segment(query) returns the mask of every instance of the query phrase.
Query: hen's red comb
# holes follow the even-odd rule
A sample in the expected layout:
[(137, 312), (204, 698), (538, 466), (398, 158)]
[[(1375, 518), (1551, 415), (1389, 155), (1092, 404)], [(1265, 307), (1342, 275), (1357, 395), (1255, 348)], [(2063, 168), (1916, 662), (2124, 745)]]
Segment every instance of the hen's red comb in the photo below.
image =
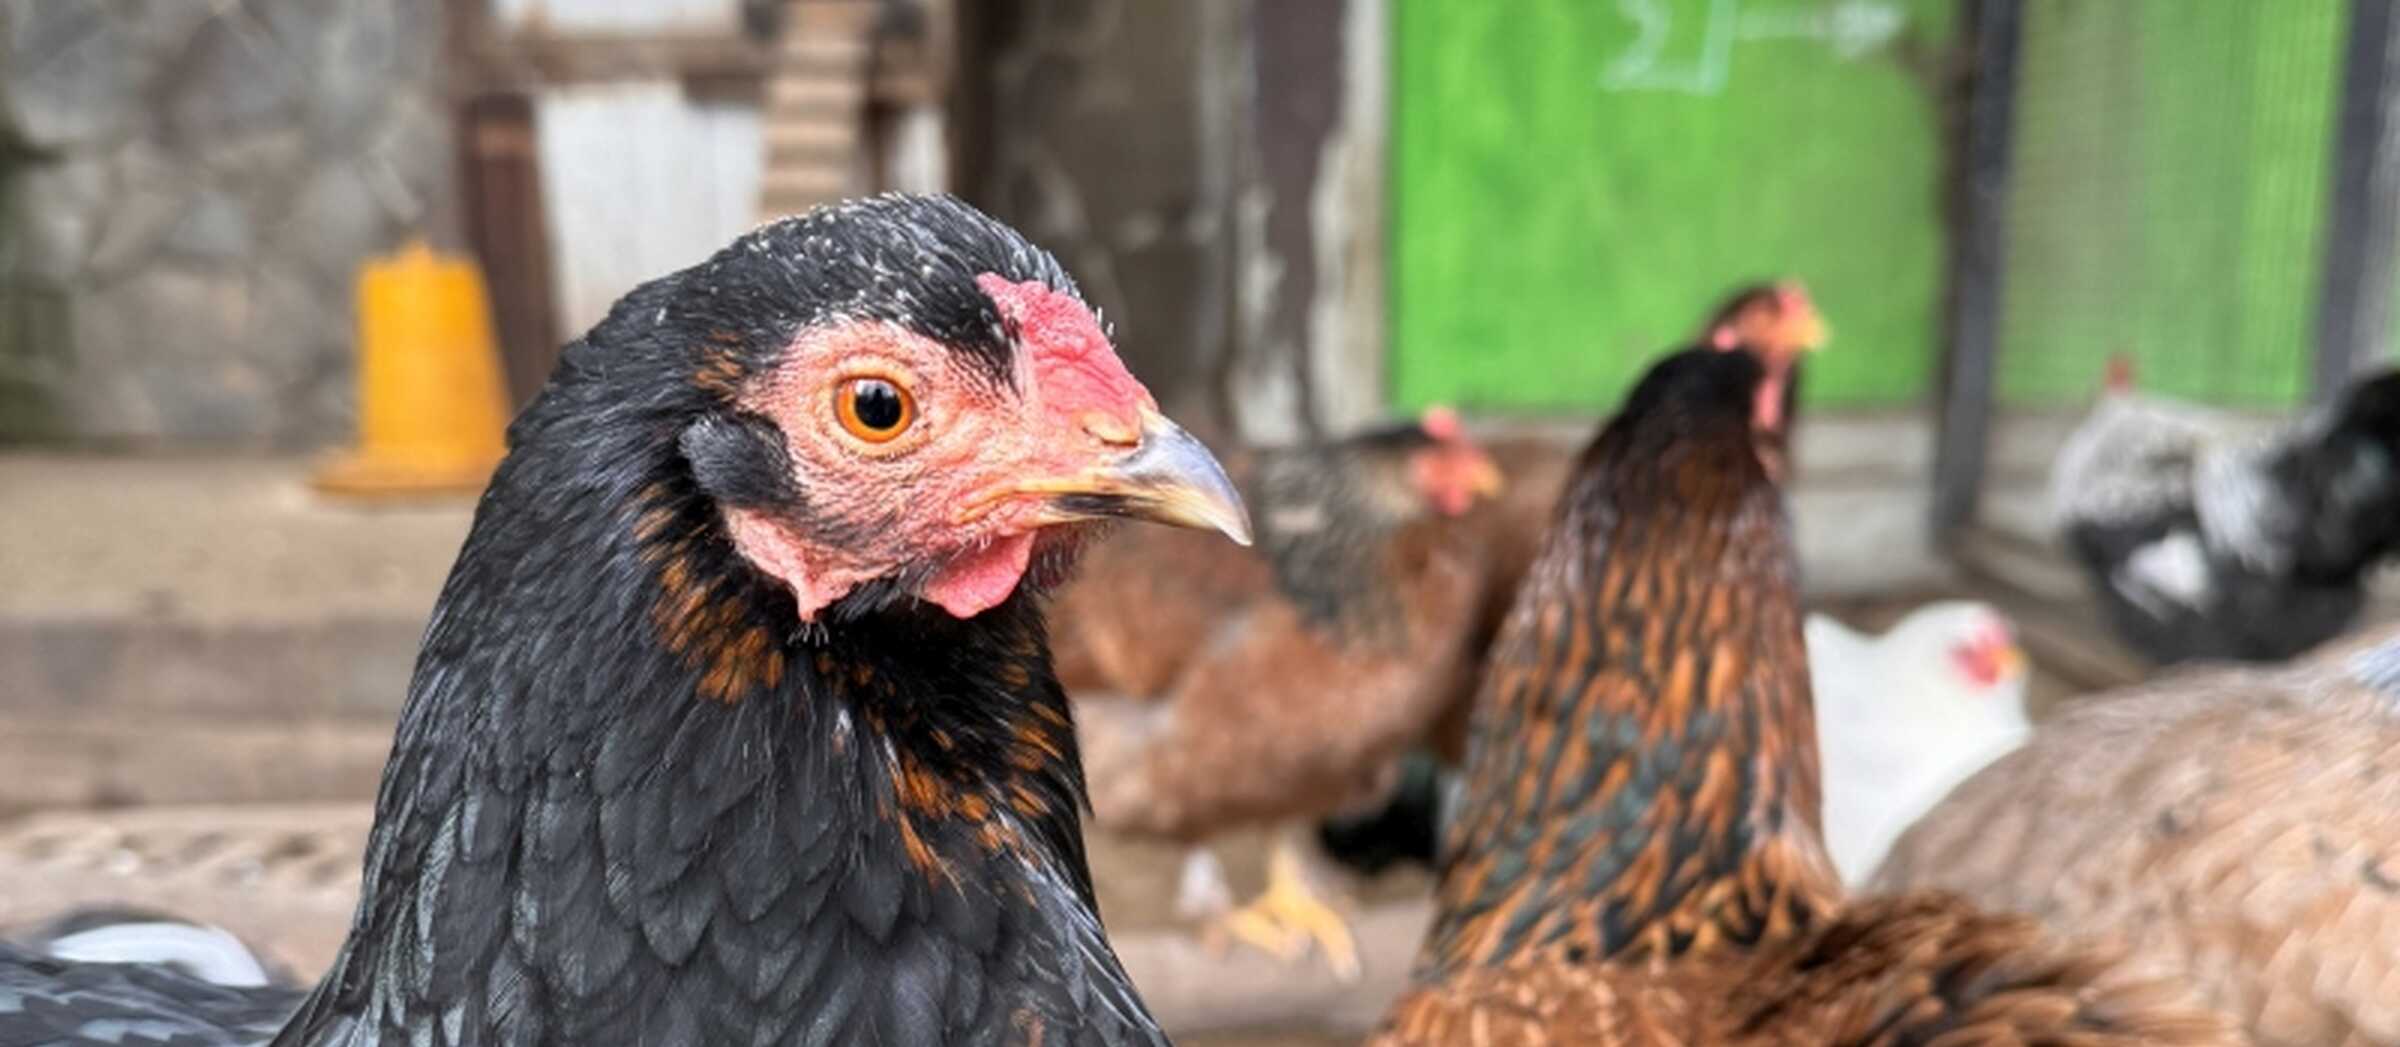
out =
[(1458, 439), (1463, 434), (1463, 425), (1456, 411), (1446, 405), (1430, 405), (1422, 412), (1419, 424), (1421, 429), (1431, 438), (1445, 442)]
[(1065, 417), (1093, 409), (1112, 415), (1152, 404), (1149, 392), (1124, 366), (1091, 310), (1079, 300), (1037, 281), (1014, 282), (990, 273), (977, 276), (977, 285), (991, 298), (1002, 315), (1015, 325), (1047, 402)]
[(2109, 392), (2124, 393), (2133, 391), (2135, 380), (2135, 365), (2132, 357), (2125, 353), (2118, 353), (2110, 356), (2106, 362), (2104, 374), (2104, 386)]

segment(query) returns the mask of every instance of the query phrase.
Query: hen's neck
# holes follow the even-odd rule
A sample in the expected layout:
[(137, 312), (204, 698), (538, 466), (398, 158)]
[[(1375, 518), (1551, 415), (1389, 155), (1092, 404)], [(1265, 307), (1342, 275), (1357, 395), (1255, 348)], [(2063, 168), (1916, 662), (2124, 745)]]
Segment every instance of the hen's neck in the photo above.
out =
[(355, 1023), (399, 1033), (467, 1026), (470, 1040), (729, 1042), (778, 1037), (809, 1023), (838, 1031), (834, 1041), (935, 1042), (962, 1028), (1116, 1029), (1137, 1040), (1149, 1026), (1099, 928), (1079, 827), (1082, 785), (1067, 708), (1051, 672), (1037, 602), (1024, 596), (964, 622), (905, 601), (802, 629), (787, 595), (737, 561), (709, 505), (662, 470), (649, 475), (587, 462), (582, 490), (521, 453), (495, 479), (430, 626), (379, 799), (358, 916), (337, 965), (285, 1036), (300, 1044)]
[(1462, 820), (1448, 835), (1437, 922), (1426, 961), (1444, 968), (1489, 965), (1536, 953), (1570, 961), (1674, 954), (1748, 944), (1809, 923), (1838, 900), (1838, 882), (1819, 836), (1819, 774), (1794, 573), (1779, 492), (1767, 481), (1746, 433), (1736, 430), (1722, 438), (1647, 449), (1618, 434), (1605, 435), (1568, 490), (1559, 521), (1502, 631), (1477, 705)]

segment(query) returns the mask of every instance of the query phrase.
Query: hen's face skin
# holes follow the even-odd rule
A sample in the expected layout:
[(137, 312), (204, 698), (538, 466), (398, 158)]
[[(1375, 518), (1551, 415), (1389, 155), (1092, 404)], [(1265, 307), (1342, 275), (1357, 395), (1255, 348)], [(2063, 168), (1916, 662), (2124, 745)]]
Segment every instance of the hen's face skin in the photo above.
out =
[(2014, 682), (2026, 673), (2026, 660), (2006, 623), (1996, 617), (1980, 616), (1961, 627), (1950, 649), (1951, 662), (1954, 668), (1977, 693), (1994, 693), (2003, 685)]
[(1739, 297), (1722, 312), (1709, 331), (1709, 339), (1721, 349), (1745, 343), (1783, 357), (1822, 347), (1830, 335), (1826, 325), (1803, 285), (1789, 281), (1764, 287)]
[(1434, 440), (1432, 444), (1411, 454), (1409, 461), (1409, 480), (1429, 509), (1452, 518), (1467, 513), (1478, 500), (1495, 496), (1503, 489), (1504, 476), (1492, 457), (1468, 437), (1455, 413), (1440, 407), (1429, 409), (1420, 422), (1421, 429)]
[(790, 460), (791, 488), (803, 493), (797, 510), (730, 507), (726, 515), (737, 549), (755, 565), (789, 585), (806, 620), (868, 581), (899, 578), (910, 592), (964, 619), (1006, 601), (1038, 559), (1072, 549), (1074, 524), (1106, 517), (1128, 517), (1220, 530), (1246, 543), (1248, 522), (1234, 488), (1205, 448), (1161, 415), (1147, 390), (1127, 372), (1091, 313), (1079, 301), (1034, 282), (1012, 283), (988, 274), (977, 281), (1016, 335), (1013, 372), (1001, 377), (934, 339), (889, 322), (834, 320), (802, 330), (772, 369), (741, 391), (741, 408), (774, 423)]

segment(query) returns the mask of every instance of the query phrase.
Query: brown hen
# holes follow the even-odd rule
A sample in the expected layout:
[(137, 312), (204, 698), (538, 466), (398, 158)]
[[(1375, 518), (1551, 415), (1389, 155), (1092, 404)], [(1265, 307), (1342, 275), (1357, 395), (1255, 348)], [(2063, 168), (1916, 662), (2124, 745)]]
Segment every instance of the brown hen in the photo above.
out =
[(2076, 703), (2037, 729), (2029, 744), (1964, 782), (1898, 841), (1878, 876), (1878, 887), (1953, 889), (1985, 905), (2031, 913), (2062, 932), (2092, 935), (2131, 948), (2146, 971), (2186, 979), (2268, 1046), (2400, 1044), (2400, 627), (2386, 626), (2285, 668), (2196, 670)]
[[(1540, 550), (1562, 492), (1576, 461), (1577, 445), (1565, 440), (1527, 436), (1489, 441), (1486, 447), (1510, 482), (1489, 513), (1479, 514), (1493, 546), (1497, 573), (1512, 580), (1522, 578)], [(1821, 347), (1829, 336), (1829, 328), (1803, 285), (1795, 279), (1743, 286), (1729, 293), (1708, 315), (1694, 339), (1720, 348), (1747, 344), (1775, 354), (1794, 355)], [(1800, 379), (1797, 367), (1779, 387), (1780, 398), (1774, 410), (1778, 442), (1787, 434)], [(1501, 591), (1501, 614), (1514, 592), (1513, 585)]]
[[(1489, 440), (1484, 444), (1508, 484), (1490, 506), (1468, 520), (1483, 536), (1493, 583), (1485, 588), (1486, 603), (1477, 616), (1482, 628), (1473, 643), (1487, 649), (1515, 596), (1516, 588), (1539, 552), (1566, 483), (1576, 463), (1579, 444), (1559, 437), (1527, 434)], [(1721, 348), (1744, 344), (1789, 357), (1824, 345), (1830, 330), (1802, 282), (1791, 279), (1745, 285), (1730, 292), (1707, 314), (1694, 339)], [(1445, 713), (1434, 734), (1432, 749), (1441, 762), (1454, 766), (1463, 757), (1470, 688)], [(1796, 366), (1780, 386), (1776, 449), (1779, 457), (1794, 411), (1800, 375)]]
[[(1079, 715), (1096, 818), (1111, 830), (1193, 843), (1230, 827), (1320, 817), (1367, 799), (1398, 752), (1424, 737), (1435, 717), (1474, 688), (1476, 647), (1469, 643), (1489, 579), (1477, 532), (1460, 519), (1476, 500), (1498, 490), (1499, 474), (1450, 413), (1436, 409), (1421, 421), (1365, 433), (1328, 445), (1233, 456), (1257, 524), (1257, 549), (1228, 554), (1206, 543), (1168, 542), (1129, 528), (1088, 552), (1083, 578), (1063, 592), (1053, 614), (1063, 682), (1083, 699)], [(1290, 959), (1314, 940), (1337, 975), (1353, 976), (1359, 967), (1346, 922), (1316, 895), (1287, 832), (1271, 857), (1267, 893), (1222, 922), (1233, 936)], [(1196, 896), (1223, 893), (1212, 859), (1203, 849), (1187, 869), (1187, 910)]]
[(2220, 1018), (2180, 1006), (2176, 990), (2114, 973), (2108, 958), (2056, 947), (2026, 920), (1985, 914), (1941, 895), (1914, 896), (1848, 906), (1820, 837), (1814, 727), (1788, 523), (1773, 477), (1792, 354), (1701, 345), (1654, 366), (1582, 459), (1494, 650), (1475, 712), (1460, 813), (1446, 832), (1436, 911), (1408, 993), (1394, 1006), (1377, 1044), (1997, 1043), (2102, 1044), (2231, 1042)]

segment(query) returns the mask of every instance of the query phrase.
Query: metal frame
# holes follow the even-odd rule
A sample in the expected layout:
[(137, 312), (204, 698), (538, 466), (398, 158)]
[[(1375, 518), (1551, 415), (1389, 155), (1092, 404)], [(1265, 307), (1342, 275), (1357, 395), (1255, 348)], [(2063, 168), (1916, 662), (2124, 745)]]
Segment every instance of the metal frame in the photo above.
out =
[(2005, 255), (2005, 226), (2013, 117), (2023, 13), (2022, 0), (1966, 0), (1974, 62), (1958, 170), (1963, 193), (1953, 244), (1949, 350), (1943, 359), (1932, 503), (1932, 527), (1939, 538), (1974, 520), (1986, 470)]
[(2400, 245), (2400, 121), (2400, 0), (2352, 0), (2332, 164), (2333, 182), (2328, 200), (2312, 376), (2313, 399), (2321, 403), (2336, 397), (2358, 371), (2388, 354), (2392, 336), (2396, 244)]

